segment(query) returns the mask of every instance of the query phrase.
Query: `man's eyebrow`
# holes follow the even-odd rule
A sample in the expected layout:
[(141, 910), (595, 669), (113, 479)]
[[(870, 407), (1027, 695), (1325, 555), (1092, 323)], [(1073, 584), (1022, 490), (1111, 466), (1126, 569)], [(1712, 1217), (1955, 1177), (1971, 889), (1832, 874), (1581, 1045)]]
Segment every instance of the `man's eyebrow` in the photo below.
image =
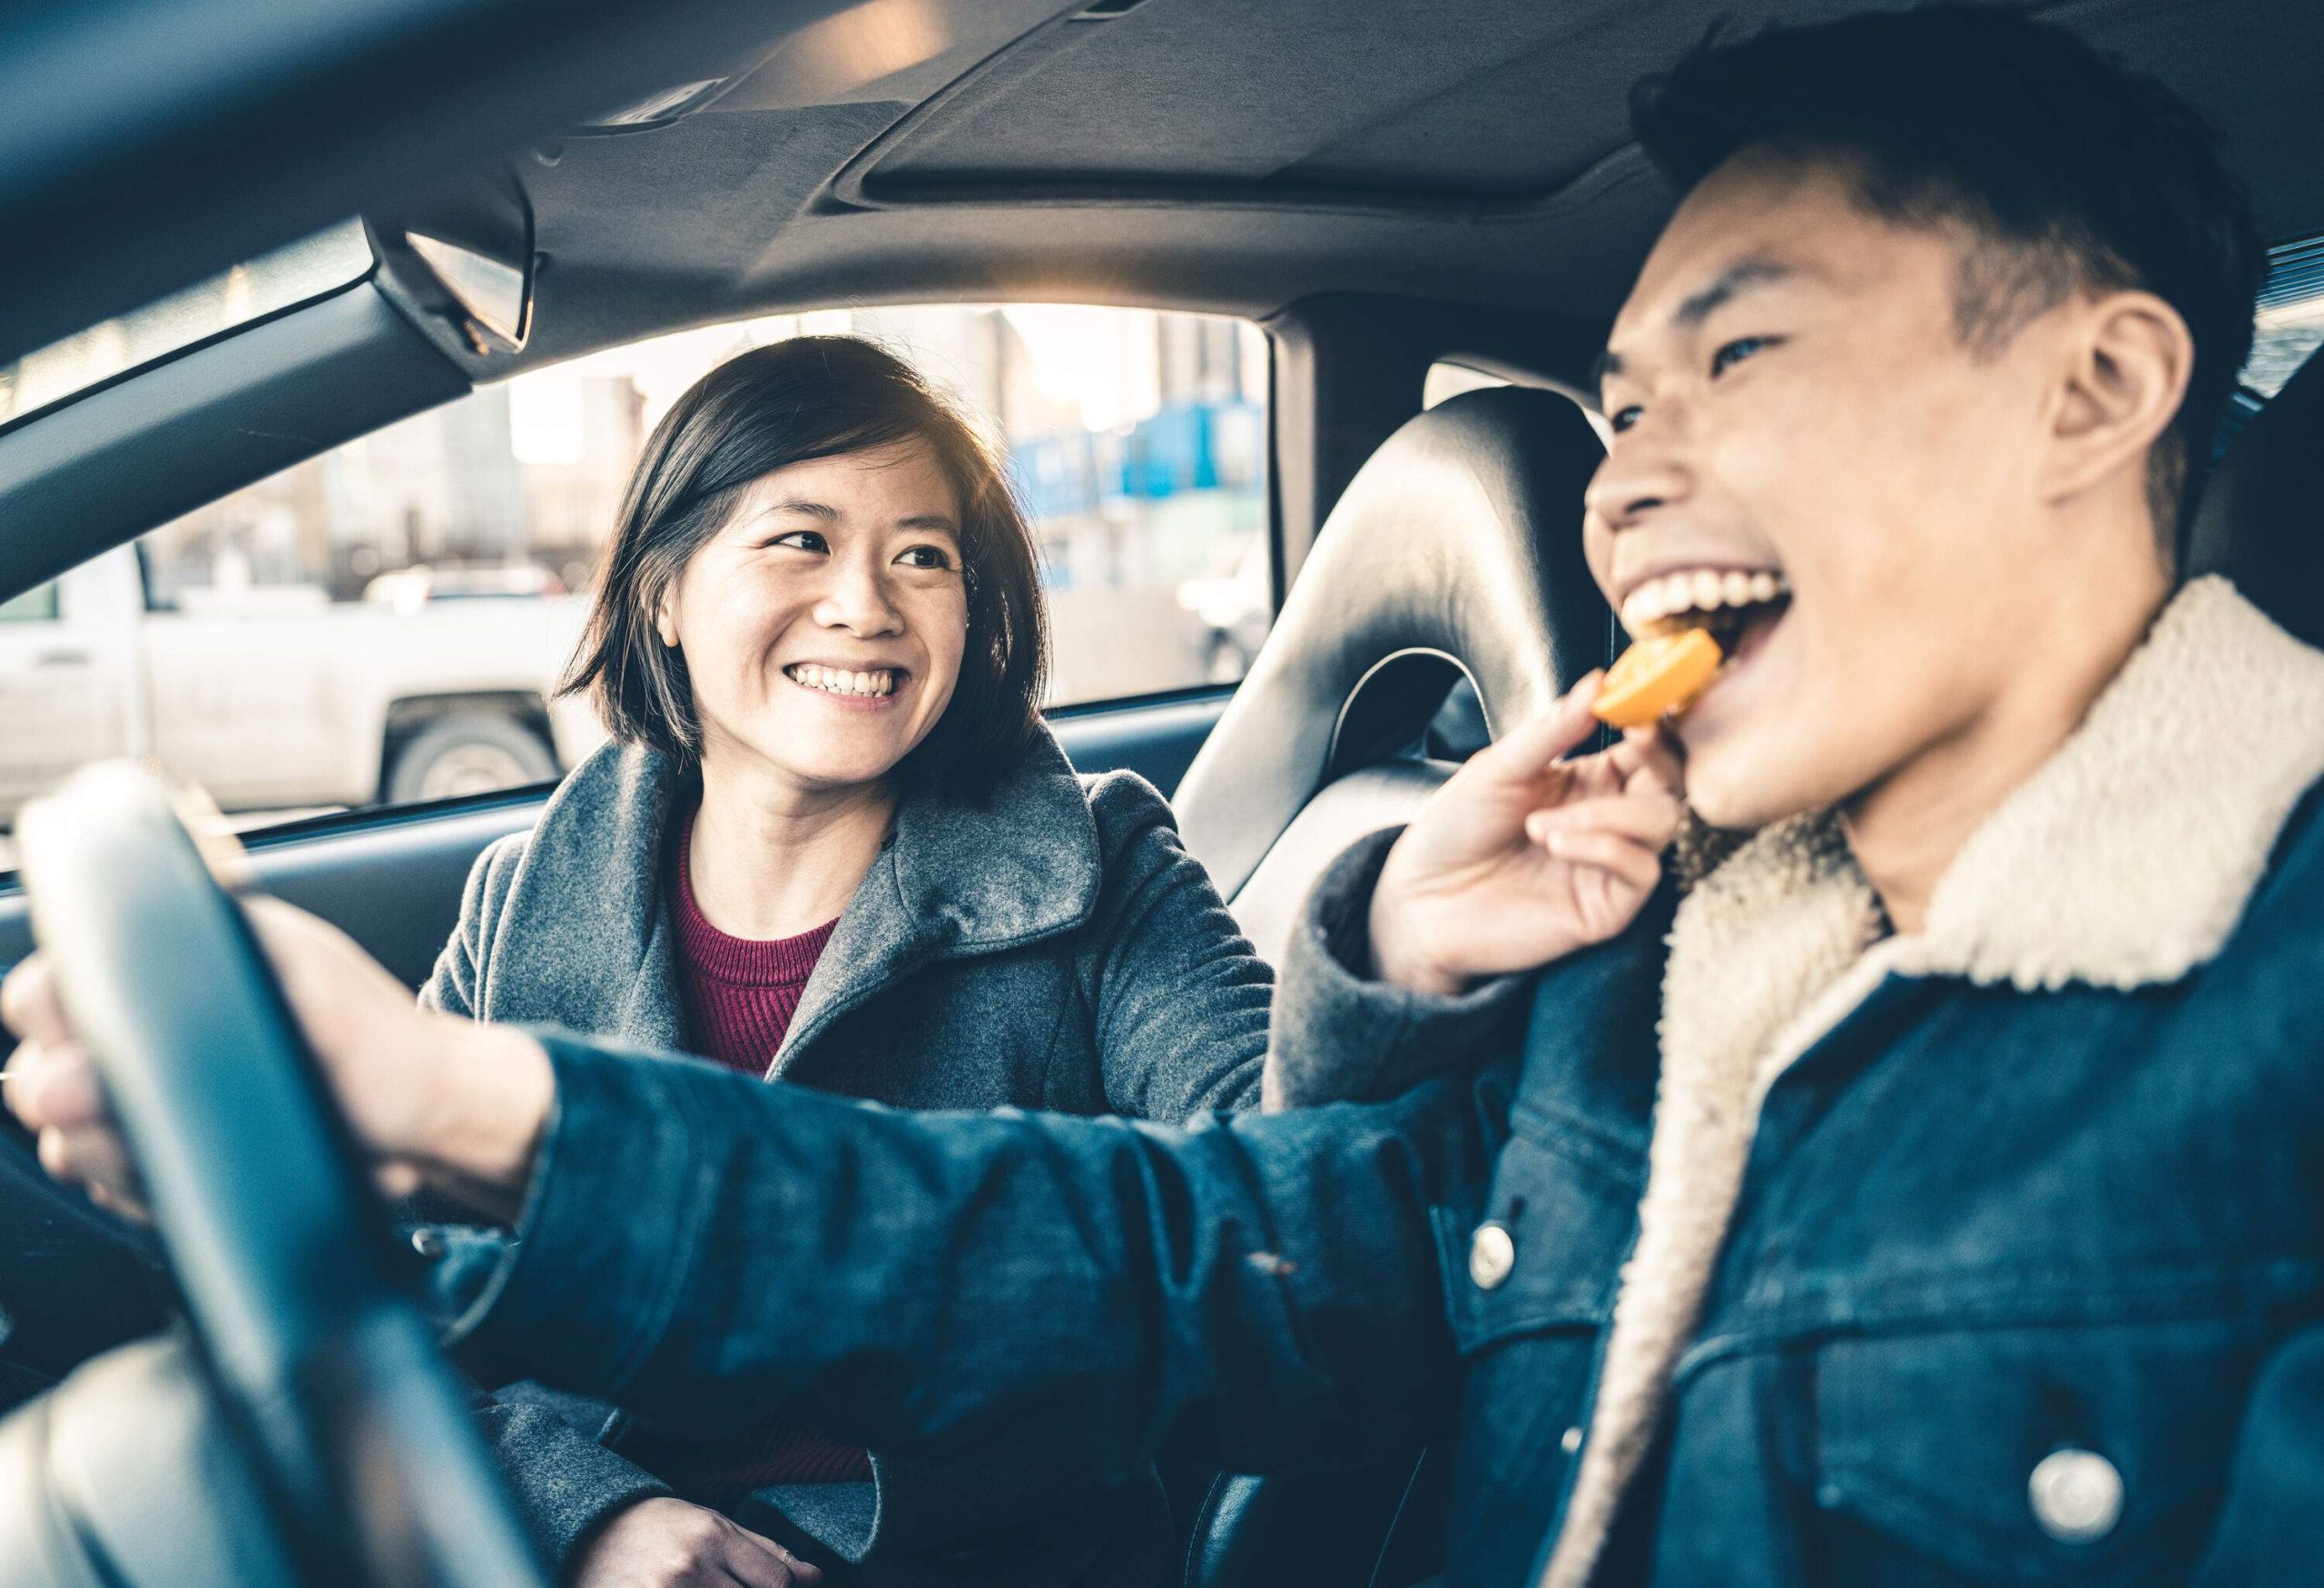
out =
[[(1799, 273), (1794, 267), (1767, 257), (1751, 257), (1729, 266), (1706, 286), (1682, 300), (1670, 317), (1670, 324), (1680, 329), (1695, 329), (1739, 292), (1750, 287), (1790, 279)], [(1595, 360), (1589, 375), (1589, 389), (1601, 392), (1605, 380), (1624, 372), (1623, 358), (1609, 348)]]
[(1745, 288), (1785, 280), (1797, 274), (1791, 266), (1763, 257), (1753, 257), (1734, 263), (1705, 287), (1683, 300), (1670, 317), (1673, 326), (1688, 330), (1698, 326)]
[(1593, 362), (1587, 379), (1587, 390), (1599, 394), (1601, 407), (1604, 383), (1609, 378), (1622, 373), (1624, 366), (1621, 358), (1610, 349), (1600, 353)]

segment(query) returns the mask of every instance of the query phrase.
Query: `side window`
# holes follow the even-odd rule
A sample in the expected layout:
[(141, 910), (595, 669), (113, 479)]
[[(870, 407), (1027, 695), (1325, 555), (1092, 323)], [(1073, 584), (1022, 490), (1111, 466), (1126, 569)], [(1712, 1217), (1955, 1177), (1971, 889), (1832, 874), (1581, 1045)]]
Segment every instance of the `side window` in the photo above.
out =
[[(67, 610), (135, 639), (90, 653), (74, 713), (107, 729), (74, 741), (74, 755), (148, 754), (204, 787), (246, 827), (334, 809), (471, 794), (555, 778), (601, 742), (586, 702), (554, 696), (580, 632), (598, 559), (643, 440), (684, 390), (714, 365), (749, 348), (803, 333), (853, 332), (881, 341), (955, 395), (1002, 442), (1040, 547), (1056, 645), (1052, 705), (1098, 702), (1239, 678), (1268, 627), (1267, 343), (1256, 328), (1230, 320), (1108, 308), (942, 305), (776, 316), (658, 338), (519, 376), (334, 449), (162, 527), (68, 576)], [(54, 779), (54, 755), (14, 778), (0, 745), (0, 807)], [(23, 684), (55, 699), (64, 667), (27, 640)], [(0, 622), (56, 614), (53, 585), (0, 607)]]
[[(1240, 679), (1272, 620), (1266, 478), (1268, 350), (1264, 334), (1246, 323), (1197, 316), (1088, 307), (1021, 306), (994, 311), (993, 340), (970, 361), (921, 355), (922, 366), (998, 418), (1044, 558), (1055, 649), (1051, 705), (1073, 705)], [(890, 340), (907, 354), (922, 341), (907, 321)], [(937, 321), (959, 311), (906, 311)]]
[(52, 581), (0, 602), (0, 623), (53, 621), (58, 616), (57, 584)]

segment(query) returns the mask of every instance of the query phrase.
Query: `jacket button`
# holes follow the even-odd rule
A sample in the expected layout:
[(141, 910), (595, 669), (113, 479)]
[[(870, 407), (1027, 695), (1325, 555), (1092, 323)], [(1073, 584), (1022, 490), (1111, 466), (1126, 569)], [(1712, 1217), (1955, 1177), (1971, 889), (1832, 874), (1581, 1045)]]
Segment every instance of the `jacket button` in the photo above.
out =
[(2048, 1537), (2069, 1545), (2093, 1543), (2106, 1536), (2117, 1525), (2123, 1509), (2124, 1485), (2116, 1466), (2102, 1455), (2084, 1449), (2065, 1447), (2052, 1452), (2033, 1469), (2028, 1484), (2029, 1501), (2035, 1519)]
[(431, 1262), (438, 1260), (446, 1255), (447, 1243), (441, 1231), (431, 1228), (420, 1228), (413, 1231), (410, 1237), (411, 1248), (421, 1258)]
[(1515, 1258), (1513, 1238), (1506, 1227), (1497, 1222), (1489, 1221), (1479, 1225), (1473, 1233), (1469, 1262), (1469, 1273), (1473, 1283), (1482, 1290), (1494, 1290), (1508, 1278), (1513, 1268)]

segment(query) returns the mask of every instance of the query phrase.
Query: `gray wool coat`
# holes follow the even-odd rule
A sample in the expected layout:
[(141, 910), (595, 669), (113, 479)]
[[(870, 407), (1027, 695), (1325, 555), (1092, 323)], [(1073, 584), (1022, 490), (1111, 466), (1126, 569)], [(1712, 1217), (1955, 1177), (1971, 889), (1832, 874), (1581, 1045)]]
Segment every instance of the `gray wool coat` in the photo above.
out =
[[(768, 1075), (899, 1108), (1116, 1112), (1166, 1123), (1257, 1102), (1273, 975), (1237, 931), (1205, 871), (1181, 846), (1165, 800), (1134, 774), (1079, 777), (1045, 730), (986, 799), (973, 804), (921, 794), (901, 802), (890, 840), (840, 919)], [(665, 898), (674, 812), (692, 790), (669, 757), (609, 745), (568, 774), (531, 833), (502, 838), (479, 856), (422, 1003), (478, 1019), (567, 1028), (650, 1049), (690, 1048)], [(1147, 1584), (1167, 1576), (1171, 1532), (1159, 1484), (1149, 1480), (1074, 1491), (986, 1464), (955, 1465), (874, 1452), (874, 1482), (763, 1489), (735, 1517), (869, 1583)], [(472, 1364), (487, 1383), (513, 1378), (484, 1410), (487, 1433), (538, 1542), (560, 1565), (615, 1510), (667, 1488), (619, 1454), (630, 1420), (618, 1409), (522, 1382), (523, 1363)], [(497, 1260), (502, 1236), (442, 1227), (415, 1244), (437, 1255), (438, 1293), (449, 1296)], [(931, 1274), (931, 1287), (961, 1284), (962, 1276)]]

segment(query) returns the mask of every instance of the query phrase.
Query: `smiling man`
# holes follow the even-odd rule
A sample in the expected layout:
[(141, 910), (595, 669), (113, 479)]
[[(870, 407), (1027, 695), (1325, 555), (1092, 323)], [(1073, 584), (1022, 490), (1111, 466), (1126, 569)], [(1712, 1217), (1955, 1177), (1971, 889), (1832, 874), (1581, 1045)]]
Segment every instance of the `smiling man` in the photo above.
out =
[[(2294, 1522), (2250, 1498), (2260, 1474), (2312, 1484), (2315, 1455), (2252, 1443), (2280, 1429), (2268, 1387), (2314, 1380), (2316, 1343), (2281, 1344), (2319, 1306), (2318, 1038), (2303, 962), (2324, 949), (2313, 788), (2324, 766), (2324, 665), (2218, 579), (2177, 585), (2181, 531), (2250, 330), (2262, 250), (2197, 117), (2065, 34), (1994, 9), (1936, 8), (1786, 33), (1697, 54), (1637, 100), (1641, 140), (1685, 195), (1615, 322), (1599, 374), (1614, 439), (1586, 498), (1590, 565), (1633, 635), (1714, 627), (1726, 662), (1669, 725), (1714, 863), (1601, 950), (1551, 967), (1535, 997), (1511, 1130), (1452, 1306), (1473, 1420), (1511, 1430), (1467, 1475), (1470, 1520), (1530, 1514), (1547, 1524), (1541, 1582), (1972, 1581), (2029, 1575), (2290, 1580)], [(1342, 1098), (1365, 1021), (1406, 1035), (1356, 1072), (1393, 1078), (1458, 1047), (1450, 1009), (1396, 1005), (1393, 989), (1443, 998), (1497, 963), (1452, 923), (1476, 890), (1427, 819), (1385, 850), (1367, 912), (1362, 849), (1321, 891), (1321, 946), (1285, 980), (1285, 1022), (1332, 1011), (1333, 1044), (1280, 1044), (1268, 1090), (1278, 1104)], [(1514, 1581), (1535, 1544), (1476, 1525), (1461, 1577)], [(1572, 805), (1532, 818), (1536, 833), (1611, 823)]]
[(1973, 829), (2063, 740), (2169, 597), (2182, 508), (2248, 340), (2260, 255), (2248, 215), (2191, 117), (2152, 85), (2112, 74), (2068, 36), (1990, 14), (1933, 12), (1906, 22), (1865, 20), (1701, 56), (1640, 100), (1641, 136), (1689, 194), (1623, 307), (1601, 364), (1603, 406), (1620, 439), (1589, 493), (1587, 531), (1592, 569), (1635, 626), (1635, 596), (1669, 570), (1697, 565), (1771, 570), (1793, 596), (1748, 631), (1732, 673), (1684, 722), (1690, 801), (1711, 822), (1737, 829), (1845, 802), (1852, 843), (1899, 928), (1917, 927), (1937, 874)]
[[(1639, 101), (1640, 133), (1684, 197), (1613, 327), (1602, 374), (1614, 440), (1587, 501), (1590, 566), (1633, 630), (1714, 627), (1728, 656), (1705, 694), (1664, 726), (1576, 762), (1598, 680), (1474, 759), (1410, 829), (1360, 843), (1319, 887), (1285, 972), (1267, 1087), (1275, 1104), (1383, 1099), (1169, 1131), (1033, 1117), (916, 1119), (555, 1038), (433, 1023), (344, 946), (278, 917), (272, 947), (358, 1130), (382, 1158), (517, 1217), (522, 1239), (474, 1302), (469, 1341), (541, 1377), (704, 1426), (783, 1401), (845, 1438), (1096, 1474), (1135, 1471), (1173, 1429), (1238, 1471), (1351, 1461), (1425, 1435), (1455, 1440), (1450, 1580), (1460, 1584), (2292, 1581), (2311, 1571), (2324, 1489), (2324, 664), (2219, 579), (2179, 580), (2180, 528), (2249, 332), (2260, 252), (2246, 206), (2191, 113), (2064, 33), (1996, 9), (1945, 7), (1787, 32), (1698, 53)], [(12, 1097), (58, 1169), (114, 1179), (115, 1152), (38, 968), (11, 981), (10, 1017), (29, 1033)], [(1666, 880), (1680, 753), (1695, 839)]]

